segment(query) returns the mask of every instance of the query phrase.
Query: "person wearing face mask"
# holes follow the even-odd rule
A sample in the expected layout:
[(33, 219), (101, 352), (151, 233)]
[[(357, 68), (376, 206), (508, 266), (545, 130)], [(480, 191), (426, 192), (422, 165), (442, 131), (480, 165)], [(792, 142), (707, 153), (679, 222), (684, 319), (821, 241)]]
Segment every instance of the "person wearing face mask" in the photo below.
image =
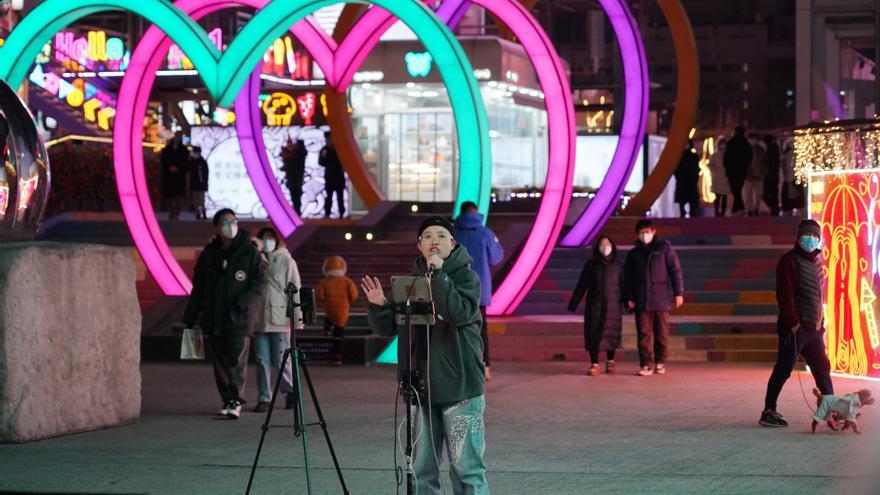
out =
[[(669, 242), (658, 238), (652, 223), (648, 218), (637, 221), (636, 228), (638, 239), (633, 249), (628, 252), (624, 266), (624, 297), (629, 311), (634, 311), (638, 337), (640, 368), (638, 376), (663, 375), (667, 371), (665, 366), (668, 356), (669, 320), (672, 299), (676, 309), (683, 305), (684, 283), (679, 258)], [(671, 298), (669, 292), (670, 281), (673, 294)]]
[(568, 305), (569, 312), (575, 312), (581, 300), (586, 296), (586, 306), (584, 316), (584, 330), (585, 346), (590, 355), (591, 365), (588, 371), (588, 376), (596, 376), (600, 375), (599, 355), (603, 350), (606, 354), (606, 374), (615, 374), (615, 351), (620, 346), (622, 329), (622, 307), (621, 303), (622, 267), (617, 258), (617, 249), (613, 240), (607, 236), (601, 236), (595, 243), (592, 256), (583, 268)]
[(216, 235), (200, 254), (194, 270), (193, 287), (183, 317), (183, 325), (189, 329), (198, 322), (205, 335), (210, 336), (211, 353), (216, 383), (223, 405), (218, 414), (237, 420), (243, 404), (250, 339), (262, 308), (262, 294), (265, 284), (265, 274), (264, 261), (245, 231), (239, 229), (234, 211), (222, 208), (212, 217)]
[[(441, 494), (439, 465), (442, 461), (444, 446), (448, 452), (453, 494), (489, 494), (483, 455), (485, 448), (483, 414), (485, 406), (484, 394), (485, 375), (480, 332), (481, 318), (479, 308), (481, 293), (479, 276), (470, 268), (472, 260), (465, 247), (455, 242), (453, 225), (443, 217), (436, 216), (426, 219), (419, 228), (417, 246), (420, 253), (411, 270), (414, 275), (429, 276), (437, 321), (433, 326), (413, 329), (414, 366), (427, 385), (425, 396), (421, 399), (415, 427), (426, 432), (414, 445), (414, 474), (421, 494)], [(395, 333), (394, 314), (378, 278), (367, 276), (361, 280), (362, 288), (369, 301), (368, 319), (374, 331), (387, 335)]]
[[(289, 409), (293, 408), (292, 381), (292, 369), (290, 360), (282, 371), (280, 367), (284, 351), (290, 347), (290, 320), (287, 316), (287, 306), (288, 298), (285, 290), (290, 282), (298, 289), (301, 288), (301, 280), (297, 265), (285, 246), (279, 241), (280, 237), (273, 227), (265, 227), (257, 233), (266, 267), (266, 281), (263, 293), (263, 306), (262, 319), (253, 336), (253, 343), (257, 366), (258, 400), (254, 412), (268, 412), (272, 391), (271, 387), (273, 370), (277, 370), (281, 380), (280, 391), (286, 395), (285, 406)], [(301, 309), (297, 306), (294, 310), (294, 330), (301, 330), (304, 326)], [(299, 303), (299, 293), (294, 295), (294, 302)]]
[(777, 329), (779, 338), (777, 362), (768, 382), (764, 407), (758, 424), (768, 427), (788, 427), (787, 423), (777, 411), (777, 401), (783, 387), (795, 366), (799, 355), (803, 356), (813, 375), (817, 387), (823, 395), (834, 395), (830, 372), (831, 368), (826, 352), (824, 339), (823, 294), (824, 283), (821, 264), (821, 226), (815, 220), (805, 219), (798, 225), (796, 246), (781, 257), (776, 269), (776, 293), (779, 310)]

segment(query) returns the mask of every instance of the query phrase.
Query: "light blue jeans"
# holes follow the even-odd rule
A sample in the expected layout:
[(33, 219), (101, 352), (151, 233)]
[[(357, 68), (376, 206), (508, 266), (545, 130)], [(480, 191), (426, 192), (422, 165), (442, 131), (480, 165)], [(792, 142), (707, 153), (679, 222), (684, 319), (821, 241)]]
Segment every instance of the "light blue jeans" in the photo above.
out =
[[(290, 332), (271, 332), (269, 333), (253, 333), (253, 346), (255, 351), (257, 366), (258, 392), (258, 402), (270, 402), (273, 389), (272, 375), (274, 370), (279, 370), (284, 351), (290, 346)], [(292, 390), (292, 355), (288, 360), (281, 376), (280, 392), (289, 394)]]
[(419, 494), (441, 494), (440, 477), (440, 467), (445, 444), (450, 464), (450, 475), (453, 493), (457, 495), (489, 495), (489, 490), (485, 474), (486, 468), (483, 458), (485, 447), (483, 415), (485, 404), (484, 396), (480, 395), (455, 404), (432, 405), (430, 423), (427, 405), (423, 405), (414, 425), (415, 433), (418, 437), (414, 447), (413, 468)]

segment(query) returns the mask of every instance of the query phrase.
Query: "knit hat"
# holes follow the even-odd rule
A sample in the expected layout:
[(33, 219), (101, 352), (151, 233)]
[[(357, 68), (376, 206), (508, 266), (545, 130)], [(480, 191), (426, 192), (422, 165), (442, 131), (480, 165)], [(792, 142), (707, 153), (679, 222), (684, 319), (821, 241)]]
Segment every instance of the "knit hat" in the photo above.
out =
[(450, 221), (443, 217), (439, 216), (432, 216), (423, 221), (419, 228), (418, 233), (418, 237), (421, 237), (422, 233), (429, 227), (434, 226), (439, 226), (445, 228), (454, 238), (455, 234), (453, 225)]
[(821, 238), (821, 227), (819, 223), (814, 220), (810, 219), (804, 219), (799, 223), (797, 231), (797, 237), (799, 238), (805, 234), (813, 234), (816, 236)]

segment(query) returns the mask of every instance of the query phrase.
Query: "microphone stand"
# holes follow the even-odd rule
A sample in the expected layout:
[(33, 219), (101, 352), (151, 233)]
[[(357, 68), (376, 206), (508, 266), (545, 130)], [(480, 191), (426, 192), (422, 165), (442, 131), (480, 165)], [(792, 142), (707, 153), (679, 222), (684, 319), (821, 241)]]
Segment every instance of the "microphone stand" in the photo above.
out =
[[(404, 330), (401, 334), (399, 340), (404, 350), (404, 366), (402, 382), (403, 394), (406, 411), (406, 443), (404, 451), (406, 470), (407, 495), (414, 495), (413, 444), (413, 421), (412, 412), (416, 391), (413, 383), (418, 381), (417, 370), (413, 369), (413, 332), (412, 315), (417, 314), (433, 314), (433, 302), (418, 302), (414, 305), (411, 299), (411, 290), (417, 279), (413, 279), (412, 283), (406, 292), (407, 296), (405, 302), (391, 305), (395, 312), (402, 315), (404, 319)], [(434, 270), (430, 269), (427, 278), (429, 284)]]

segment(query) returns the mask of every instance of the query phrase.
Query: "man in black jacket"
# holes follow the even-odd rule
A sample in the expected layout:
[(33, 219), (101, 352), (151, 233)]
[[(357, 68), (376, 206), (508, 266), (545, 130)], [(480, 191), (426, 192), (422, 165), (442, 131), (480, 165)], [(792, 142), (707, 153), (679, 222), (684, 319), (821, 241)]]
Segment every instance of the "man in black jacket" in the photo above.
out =
[(672, 289), (676, 309), (682, 306), (684, 286), (679, 258), (669, 242), (658, 238), (652, 223), (648, 218), (637, 221), (636, 228), (638, 239), (634, 248), (627, 253), (624, 268), (624, 300), (629, 310), (635, 312), (640, 362), (639, 376), (661, 375), (666, 373), (665, 363), (668, 357), (669, 323), (668, 319), (671, 309), (670, 284)]
[(326, 194), (325, 203), (325, 217), (330, 218), (332, 207), (333, 197), (336, 197), (339, 218), (344, 218), (345, 214), (344, 192), (345, 188), (345, 178), (343, 166), (333, 143), (329, 131), (326, 135), (326, 144), (319, 153), (319, 165), (325, 168), (324, 176), (325, 180), (325, 190)]
[(193, 287), (182, 321), (189, 329), (198, 321), (204, 333), (211, 336), (212, 358), (216, 382), (223, 404), (220, 414), (237, 420), (245, 401), (243, 397), (246, 380), (246, 369), (250, 340), (259, 312), (265, 275), (262, 259), (247, 233), (239, 230), (234, 212), (229, 209), (223, 209), (214, 214), (213, 221), (217, 234), (201, 253), (194, 270)]
[(753, 158), (753, 151), (751, 146), (746, 138), (744, 127), (738, 126), (735, 130), (735, 134), (730, 140), (727, 145), (723, 159), (724, 166), (734, 197), (734, 203), (731, 213), (733, 214), (742, 213), (745, 208), (742, 195), (747, 173), (747, 168)]

